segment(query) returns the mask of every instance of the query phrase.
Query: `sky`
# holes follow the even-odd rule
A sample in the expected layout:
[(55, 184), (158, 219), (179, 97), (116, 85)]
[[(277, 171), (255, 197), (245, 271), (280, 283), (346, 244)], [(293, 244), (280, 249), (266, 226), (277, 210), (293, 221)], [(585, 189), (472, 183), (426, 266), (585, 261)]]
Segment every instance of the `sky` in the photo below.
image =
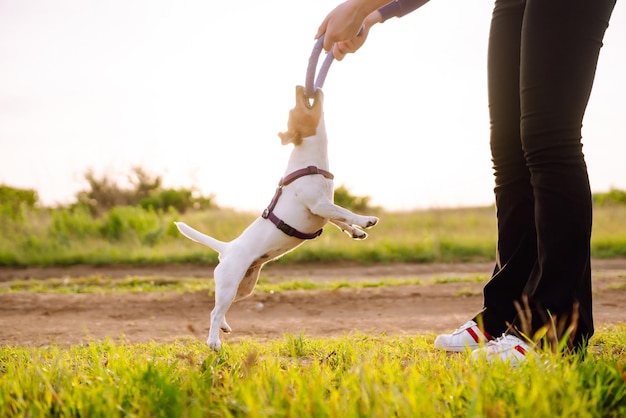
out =
[[(339, 0), (240, 0), (236, 2), (139, 0), (0, 0), (0, 184), (37, 190), (42, 204), (53, 205), (72, 202), (76, 193), (87, 188), (83, 175), (88, 170), (123, 180), (134, 165), (162, 178), (166, 187), (197, 188), (203, 195), (213, 195), (218, 206), (260, 212), (267, 206), (284, 171), (292, 145), (282, 146), (276, 133), (286, 130), (289, 110), (293, 107), (295, 86), (303, 84), (318, 25)], [(362, 50), (332, 64), (323, 88), (325, 119), (329, 140), (330, 171), (335, 175), (335, 186), (345, 185), (353, 195), (369, 196), (371, 203), (390, 210), (485, 205), (493, 204), (493, 177), (488, 143), (489, 131), (486, 89), (487, 38), (493, 2), (482, 0), (433, 0), (410, 15), (375, 26)], [(617, 2), (600, 57), (594, 88), (584, 120), (583, 141), (593, 192), (626, 187), (626, 5)]]

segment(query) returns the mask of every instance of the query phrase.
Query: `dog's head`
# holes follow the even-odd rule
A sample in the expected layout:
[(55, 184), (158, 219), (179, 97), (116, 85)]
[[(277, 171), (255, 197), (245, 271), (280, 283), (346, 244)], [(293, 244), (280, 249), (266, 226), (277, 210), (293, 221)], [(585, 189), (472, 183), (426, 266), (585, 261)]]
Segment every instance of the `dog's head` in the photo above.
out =
[(283, 145), (291, 143), (295, 145), (300, 145), (303, 138), (315, 135), (322, 115), (323, 99), (323, 94), (321, 89), (316, 89), (314, 95), (312, 103), (307, 97), (303, 86), (296, 86), (296, 105), (289, 113), (288, 128), (287, 132), (282, 132), (278, 134)]

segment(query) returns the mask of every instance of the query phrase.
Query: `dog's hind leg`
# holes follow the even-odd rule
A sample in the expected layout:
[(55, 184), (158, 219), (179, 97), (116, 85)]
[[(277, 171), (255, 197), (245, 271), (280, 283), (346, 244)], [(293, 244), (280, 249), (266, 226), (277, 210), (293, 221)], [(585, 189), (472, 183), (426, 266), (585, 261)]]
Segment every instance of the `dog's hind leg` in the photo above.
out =
[(235, 301), (238, 301), (251, 295), (257, 283), (263, 263), (255, 262), (248, 268), (242, 280), (238, 287), (236, 295)]
[[(237, 291), (235, 298), (233, 302), (236, 302), (252, 294), (258, 280), (259, 275), (263, 264), (254, 264), (249, 267), (239, 285)], [(224, 333), (228, 333), (232, 332), (232, 328), (228, 324), (224, 315), (220, 328)]]
[(226, 265), (223, 263), (219, 263), (214, 272), (215, 286), (215, 305), (211, 313), (211, 318), (209, 334), (207, 341), (210, 348), (216, 351), (220, 351), (221, 343), (219, 333), (221, 329), (227, 332), (231, 330), (225, 319), (225, 315), (235, 298), (237, 293), (238, 286), (244, 273), (240, 267)]
[(227, 334), (232, 332), (232, 329), (227, 322), (225, 316), (224, 317), (221, 323), (220, 328), (224, 333), (228, 333)]

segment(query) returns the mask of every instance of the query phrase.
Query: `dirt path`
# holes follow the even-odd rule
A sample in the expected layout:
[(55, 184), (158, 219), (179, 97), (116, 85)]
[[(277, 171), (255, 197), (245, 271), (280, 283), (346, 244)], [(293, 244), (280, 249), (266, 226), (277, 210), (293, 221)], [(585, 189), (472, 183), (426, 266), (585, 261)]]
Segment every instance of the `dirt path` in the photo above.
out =
[[(357, 289), (341, 289), (330, 291), (292, 291), (273, 294), (259, 293), (233, 305), (227, 316), (234, 332), (223, 337), (226, 342), (244, 338), (277, 338), (287, 333), (314, 336), (335, 336), (353, 332), (399, 334), (434, 333), (455, 329), (481, 308), (483, 283), (427, 283), (434, 278), (489, 274), (492, 264), (469, 264), (408, 264), (364, 267), (353, 265), (302, 265), (295, 267), (276, 264), (267, 266), (262, 273), (269, 280), (276, 281), (303, 278), (311, 280), (381, 280), (404, 277), (421, 278), (424, 285)], [(0, 344), (40, 345), (55, 344), (67, 345), (102, 339), (109, 336), (115, 339), (122, 337), (129, 342), (156, 341), (169, 341), (188, 336), (204, 341), (208, 332), (208, 317), (214, 303), (206, 291), (191, 293), (156, 293), (117, 295), (78, 294), (67, 295), (23, 293), (0, 294)], [(626, 260), (594, 260), (595, 321), (598, 328), (614, 324), (626, 323)], [(142, 276), (177, 277), (211, 277), (211, 269), (195, 266), (173, 266), (141, 269), (125, 267), (101, 268), (79, 266), (63, 269), (0, 269), (0, 283), (19, 278), (75, 277), (95, 274), (110, 277)]]

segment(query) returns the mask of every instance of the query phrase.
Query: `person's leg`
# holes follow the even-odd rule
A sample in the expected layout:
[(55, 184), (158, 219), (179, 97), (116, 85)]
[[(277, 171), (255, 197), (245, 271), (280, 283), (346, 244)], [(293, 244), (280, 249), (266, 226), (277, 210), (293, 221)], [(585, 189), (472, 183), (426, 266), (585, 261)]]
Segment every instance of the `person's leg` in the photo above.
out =
[(537, 258), (533, 192), (520, 137), (520, 68), (521, 36), (525, 5), (525, 0), (496, 0), (494, 8), (489, 37), (488, 60), (488, 91), (491, 128), (490, 143), (494, 170), (497, 225), (497, 258), (493, 276), (484, 289), (484, 310), (475, 320), (483, 323), (485, 330), (495, 336), (499, 336), (515, 318), (517, 313), (514, 302), (520, 300), (525, 285)]
[(530, 273), (537, 260), (536, 239), (534, 220), (534, 201), (530, 179), (530, 173), (526, 165), (520, 135), (520, 101), (519, 96), (521, 33), (525, 4), (525, 0), (496, 0), (490, 28), (488, 55), (488, 87), (491, 128), (490, 142), (494, 167), (496, 210), (498, 235), (496, 264), (492, 278), (484, 287), (484, 306), (482, 312), (452, 333), (439, 335), (435, 341), (435, 347), (451, 351), (462, 351), (468, 347), (473, 349), (505, 332), (516, 317), (515, 301), (520, 299)]
[[(579, 345), (593, 334), (589, 256), (589, 239), (591, 224), (591, 205), (588, 179), (580, 142), (581, 121), (590, 92), (602, 38), (615, 1), (607, 0), (496, 0), (490, 33), (489, 56), (489, 91), (491, 126), (491, 144), (496, 184), (495, 190), (498, 226), (498, 258), (492, 279), (484, 288), (484, 311), (473, 319), (484, 324), (485, 337), (496, 336), (507, 330), (508, 323), (520, 324), (514, 302), (522, 303), (522, 296), (526, 296), (535, 307), (531, 333), (543, 325), (546, 311), (567, 318), (578, 305), (578, 330), (574, 344)], [(478, 329), (472, 320), (454, 333), (438, 336), (440, 349), (461, 339), (473, 348), (485, 339), (472, 337)], [(529, 5), (538, 18), (535, 24), (527, 15)], [(546, 7), (545, 16), (539, 16), (542, 7)]]
[(559, 320), (576, 321), (578, 330), (573, 344), (579, 346), (593, 334), (590, 258), (590, 240), (592, 220), (591, 194), (581, 141), (582, 120), (592, 87), (599, 53), (615, 0), (527, 0), (522, 28), (520, 93), (521, 97), (521, 134), (525, 158), (530, 172), (534, 201), (538, 262), (533, 268), (523, 292), (530, 302), (532, 317), (531, 333), (537, 331), (547, 320), (548, 312)]

